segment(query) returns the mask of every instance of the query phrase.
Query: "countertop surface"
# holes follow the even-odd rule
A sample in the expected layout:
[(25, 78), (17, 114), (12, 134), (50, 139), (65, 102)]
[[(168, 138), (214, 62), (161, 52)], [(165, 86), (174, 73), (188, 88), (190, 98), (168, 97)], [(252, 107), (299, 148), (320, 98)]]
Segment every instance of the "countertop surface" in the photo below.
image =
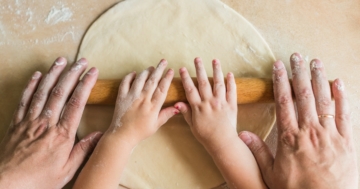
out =
[[(356, 149), (360, 157), (360, 92), (359, 86), (360, 80), (360, 0), (320, 0), (316, 1), (308, 0), (222, 0), (228, 5), (241, 14), (255, 26), (268, 43), (277, 58), (283, 60), (289, 71), (289, 56), (294, 52), (300, 52), (307, 61), (317, 57), (323, 61), (329, 79), (341, 78), (345, 83), (345, 87), (351, 104), (353, 127)], [(63, 56), (70, 62), (74, 62), (81, 40), (87, 29), (96, 18), (119, 1), (113, 0), (80, 0), (76, 1), (62, 0), (35, 1), (31, 0), (1, 0), (0, 7), (0, 91), (0, 138), (4, 137), (12, 116), (27, 80), (19, 80), (19, 78), (29, 78), (34, 71), (38, 70), (45, 73), (56, 57)], [(274, 151), (276, 142), (276, 126), (266, 141)]]

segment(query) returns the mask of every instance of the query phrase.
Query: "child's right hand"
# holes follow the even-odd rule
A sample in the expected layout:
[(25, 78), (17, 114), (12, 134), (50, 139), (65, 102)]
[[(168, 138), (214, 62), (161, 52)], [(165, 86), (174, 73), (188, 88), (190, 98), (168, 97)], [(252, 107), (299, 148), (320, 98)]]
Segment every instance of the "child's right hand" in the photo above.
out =
[(214, 85), (212, 87), (209, 81), (201, 59), (197, 57), (194, 61), (196, 69), (196, 73), (198, 82), (198, 89), (194, 84), (186, 68), (181, 68), (180, 73), (182, 81), (189, 104), (189, 105), (182, 102), (175, 104), (175, 108), (179, 109), (184, 116), (185, 119), (190, 126), (193, 134), (204, 146), (208, 150), (215, 151), (228, 145), (227, 141), (237, 136), (236, 128), (237, 118), (237, 105), (236, 86), (233, 74), (228, 72), (226, 86), (225, 85), (224, 79), (219, 60), (213, 60), (212, 64), (213, 66), (213, 77)]

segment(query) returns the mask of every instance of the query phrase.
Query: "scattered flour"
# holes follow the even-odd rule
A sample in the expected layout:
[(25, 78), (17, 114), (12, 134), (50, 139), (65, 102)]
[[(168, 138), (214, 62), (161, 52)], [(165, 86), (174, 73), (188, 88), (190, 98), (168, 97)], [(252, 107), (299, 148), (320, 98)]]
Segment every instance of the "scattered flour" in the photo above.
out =
[(16, 6), (20, 6), (21, 5), (20, 0), (15, 0), (15, 4)]
[(53, 6), (50, 11), (48, 15), (45, 20), (46, 23), (52, 25), (54, 25), (60, 22), (65, 22), (70, 20), (73, 14), (71, 10), (67, 7), (63, 6), (59, 9), (58, 9), (54, 6)]
[(6, 36), (4, 35), (6, 35), (5, 30), (5, 29), (2, 23), (0, 21), (0, 35)]
[(244, 53), (243, 53), (237, 48), (235, 48), (236, 55), (237, 53), (246, 63), (251, 64), (251, 62), (246, 58)]
[(28, 16), (27, 22), (30, 22), (31, 21), (33, 17), (33, 12), (29, 9), (31, 8), (28, 8), (25, 14), (27, 15), (25, 16)]
[(49, 110), (46, 110), (44, 115), (49, 118), (52, 116), (52, 110), (48, 109)]
[(336, 88), (340, 91), (344, 91), (345, 89), (344, 85), (340, 82), (336, 83)]
[(115, 114), (117, 115), (115, 120), (114, 121), (113, 129), (112, 133), (115, 133), (117, 129), (118, 128), (122, 126), (122, 124), (121, 120), (123, 116), (127, 111), (133, 103), (135, 101), (139, 98), (140, 94), (132, 96), (130, 97), (126, 97), (131, 99), (128, 99), (121, 101), (122, 105), (117, 107), (115, 110)]

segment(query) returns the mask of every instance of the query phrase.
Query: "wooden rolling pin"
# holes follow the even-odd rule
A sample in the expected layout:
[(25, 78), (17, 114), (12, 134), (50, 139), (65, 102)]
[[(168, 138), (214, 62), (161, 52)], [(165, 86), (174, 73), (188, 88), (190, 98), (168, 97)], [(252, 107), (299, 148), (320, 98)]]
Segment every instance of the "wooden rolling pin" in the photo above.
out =
[[(237, 104), (260, 103), (265, 103), (274, 102), (273, 83), (271, 79), (253, 78), (235, 78), (237, 89)], [(89, 98), (86, 104), (110, 105), (114, 105), (116, 101), (117, 94), (119, 85), (122, 80), (98, 80), (93, 88)], [(180, 101), (185, 102), (187, 101), (184, 89), (180, 78), (174, 78), (171, 84), (164, 105), (171, 105), (175, 103)], [(195, 84), (197, 85), (196, 78), (192, 78)], [(209, 78), (211, 85), (212, 83), (212, 78)]]
[[(237, 89), (237, 100), (238, 104), (259, 103), (274, 102), (273, 85), (272, 80), (268, 79), (254, 78), (235, 78)], [(92, 90), (89, 98), (86, 104), (110, 105), (115, 105), (119, 85), (122, 80), (98, 80)], [(187, 101), (184, 89), (180, 78), (174, 78), (171, 84), (164, 105), (170, 105), (180, 101), (186, 102)], [(192, 78), (196, 85), (197, 85), (196, 78)], [(211, 83), (212, 85), (212, 78), (209, 78)]]

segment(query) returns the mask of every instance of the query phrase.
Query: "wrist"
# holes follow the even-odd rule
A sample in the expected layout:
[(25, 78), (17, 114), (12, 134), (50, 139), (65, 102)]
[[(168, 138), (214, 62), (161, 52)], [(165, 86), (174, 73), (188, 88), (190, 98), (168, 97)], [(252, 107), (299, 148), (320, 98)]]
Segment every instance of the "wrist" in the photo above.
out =
[(120, 142), (134, 147), (143, 140), (142, 137), (139, 136), (137, 132), (131, 129), (124, 127), (117, 127), (119, 128), (112, 129), (108, 129), (104, 134), (102, 138), (104, 138), (113, 142), (119, 141)]
[(211, 155), (213, 154), (217, 154), (221, 151), (236, 144), (236, 141), (239, 140), (238, 136), (235, 131), (234, 133), (231, 133), (223, 134), (220, 136), (212, 138), (208, 140), (204, 141), (201, 142), (205, 148)]

